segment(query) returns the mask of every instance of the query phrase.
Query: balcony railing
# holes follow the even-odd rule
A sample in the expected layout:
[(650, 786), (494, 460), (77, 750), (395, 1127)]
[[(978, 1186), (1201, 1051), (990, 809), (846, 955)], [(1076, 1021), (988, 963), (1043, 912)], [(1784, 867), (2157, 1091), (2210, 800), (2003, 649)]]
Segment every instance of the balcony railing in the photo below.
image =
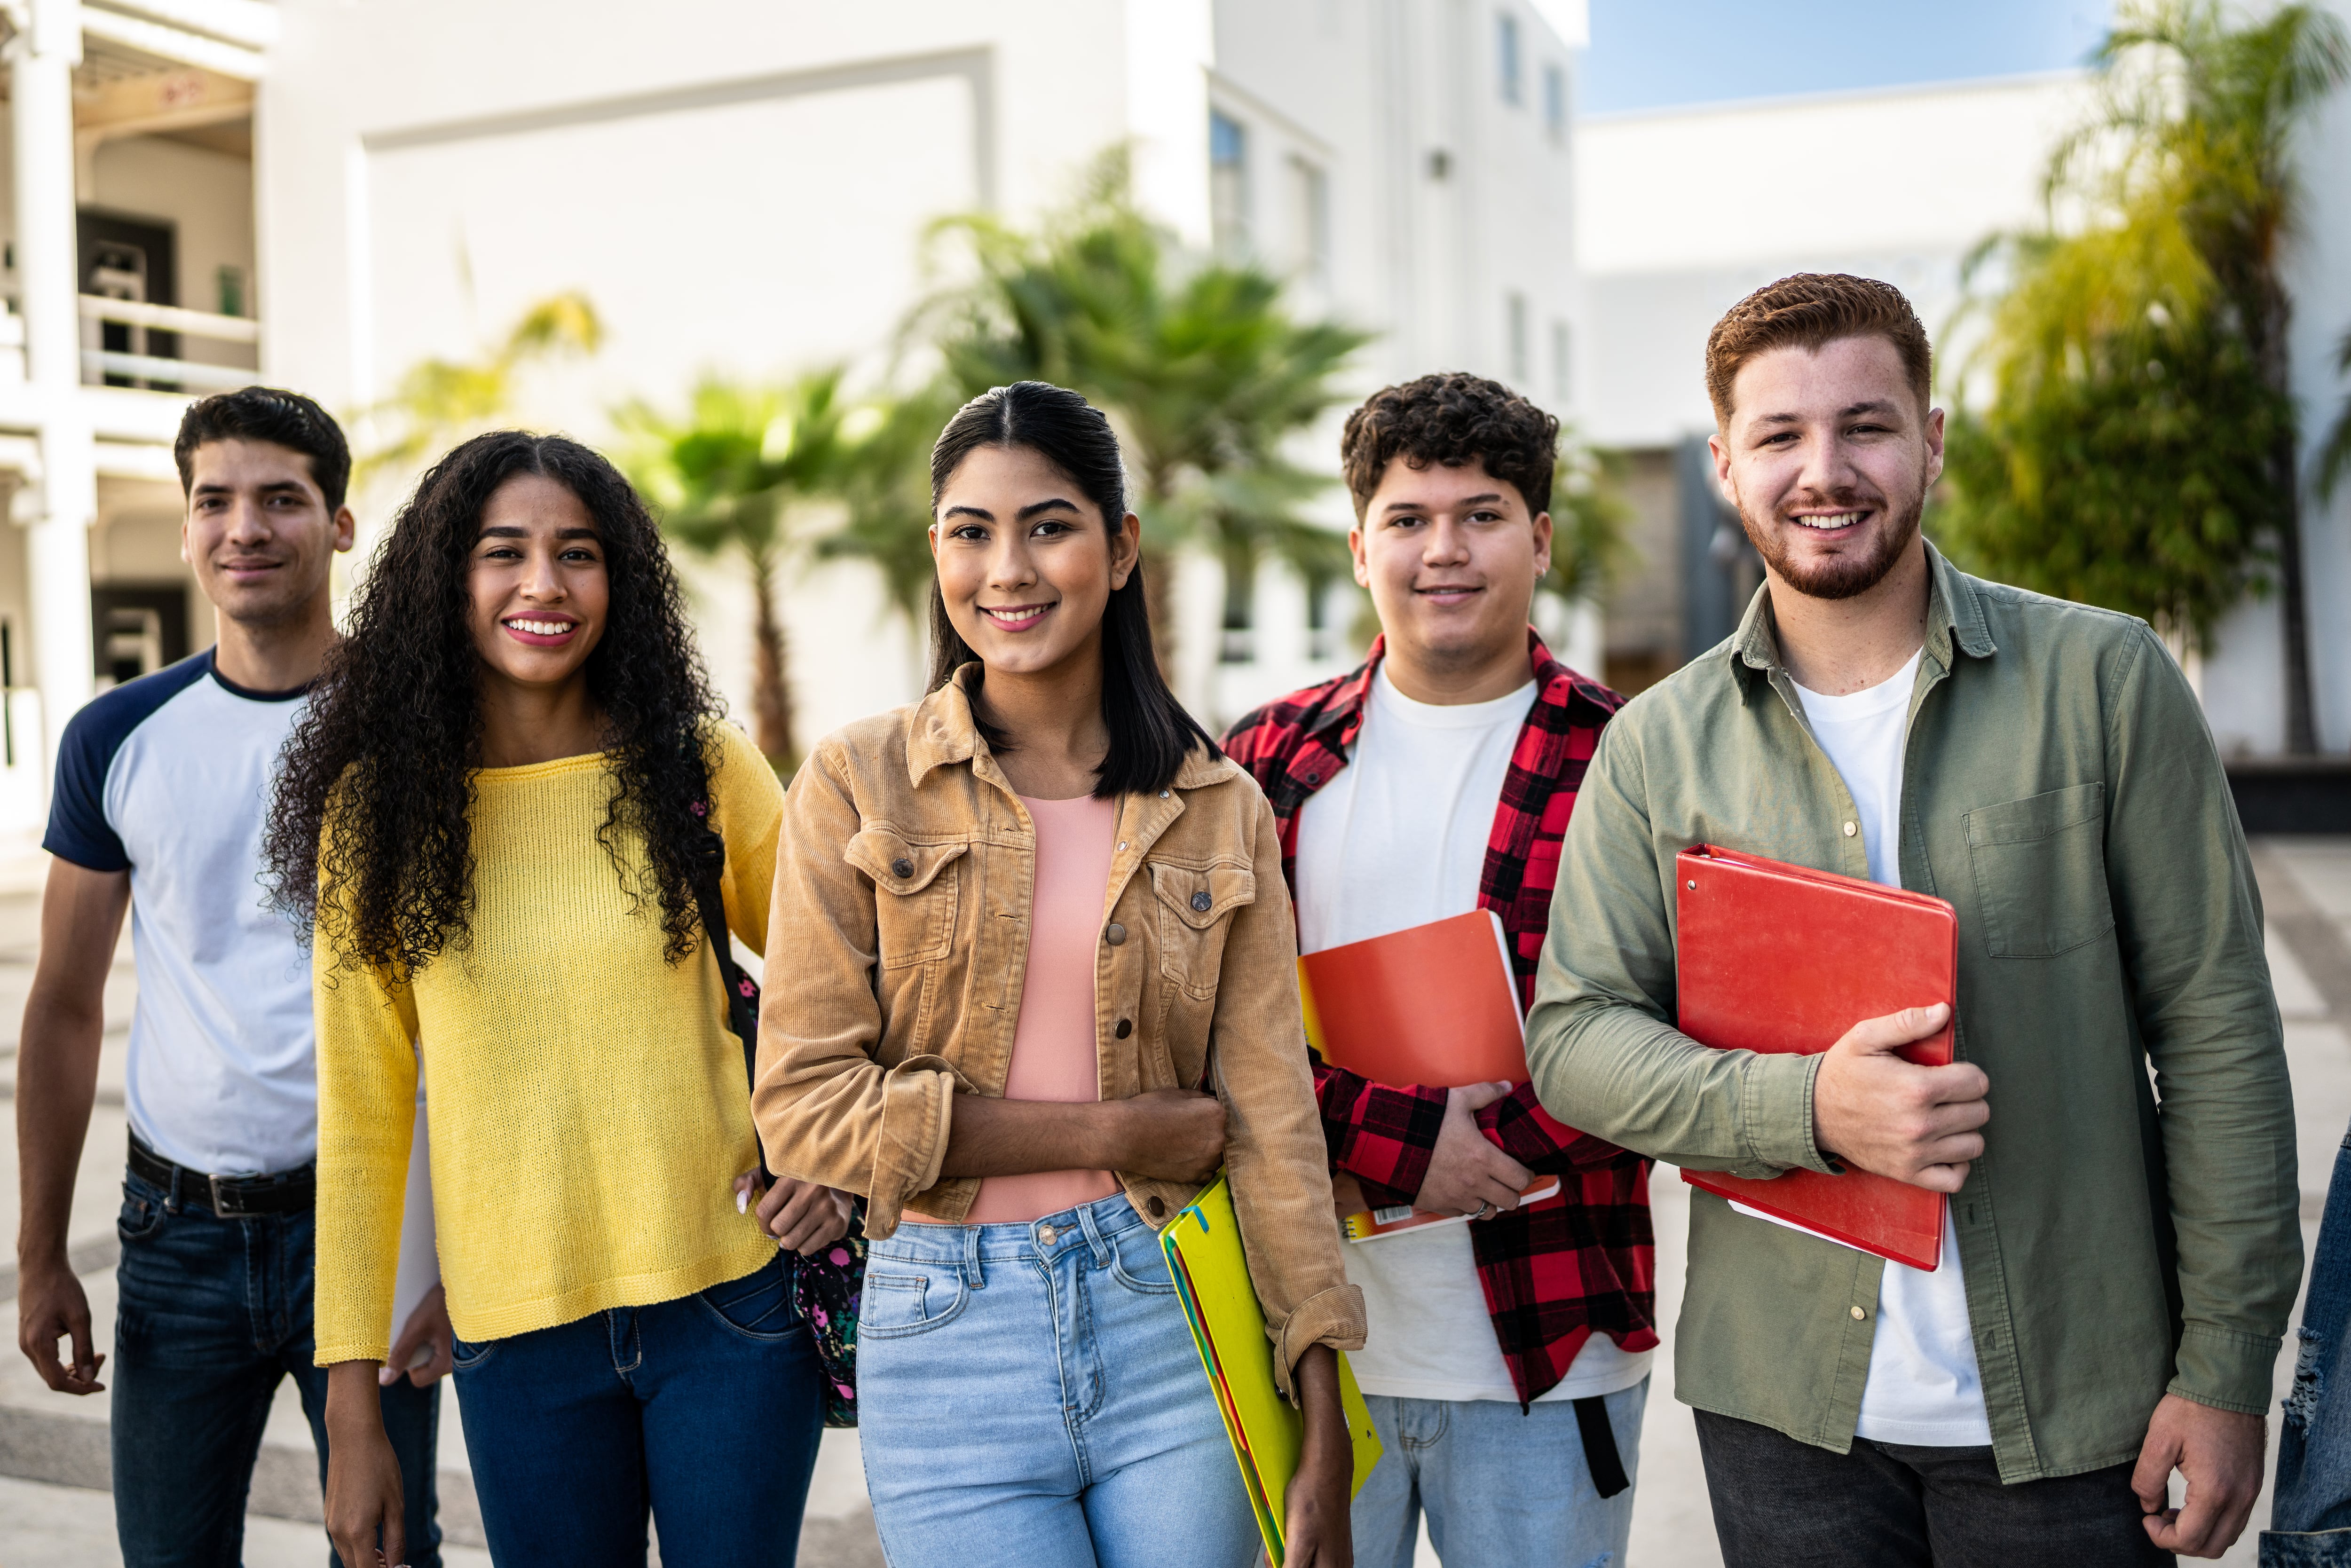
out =
[[(252, 383), (258, 373), (251, 367), (224, 366), (155, 355), (85, 347), (80, 356), (84, 376), (101, 382), (110, 377), (176, 387), (191, 392), (229, 390)], [(80, 314), (86, 319), (182, 334), (216, 341), (258, 346), (262, 334), (259, 321), (180, 308), (83, 294), (78, 297)]]

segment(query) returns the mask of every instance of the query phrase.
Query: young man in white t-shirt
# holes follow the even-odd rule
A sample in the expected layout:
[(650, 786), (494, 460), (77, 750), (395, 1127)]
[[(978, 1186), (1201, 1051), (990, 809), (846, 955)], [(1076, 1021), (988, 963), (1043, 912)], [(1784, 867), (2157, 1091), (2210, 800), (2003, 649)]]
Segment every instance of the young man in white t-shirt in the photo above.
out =
[[(2226, 1552), (2259, 1494), (2273, 1367), (2301, 1274), (2293, 1105), (2251, 863), (2218, 755), (2187, 679), (2144, 621), (1971, 578), (1934, 550), (1920, 525), (1944, 456), (1927, 334), (1906, 298), (1882, 280), (1798, 274), (1757, 289), (1716, 324), (1706, 354), (1716, 478), (1764, 561), (1765, 580), (1737, 633), (1646, 693), (1607, 732), (1573, 825), (1528, 1036), (1531, 1071), (1552, 1111), (1681, 1166), (1768, 1180), (1799, 1167), (1841, 1180), (1855, 1169), (1949, 1196), (1938, 1268), (1920, 1271), (1700, 1194), (1694, 1195), (1675, 1393), (1693, 1407), (1719, 1535), (1729, 1568), (2123, 1568)], [(1937, 896), (1956, 916), (1956, 993), (1864, 1019), (1812, 1054), (1711, 1050), (1677, 1030), (1676, 855), (1701, 841)], [(1919, 1066), (1896, 1053), (1957, 1022), (1957, 1061)]]
[[(96, 1088), (106, 984), (126, 909), (132, 910), (139, 990), (129, 1038), (126, 1097), (131, 1130), (122, 1211), (110, 1427), (118, 1532), (125, 1564), (238, 1562), (247, 1490), (264, 1425), (280, 1379), (295, 1378), (326, 1471), (325, 1372), (312, 1365), (313, 1174), (317, 1131), (311, 967), (301, 930), (267, 903), (258, 872), (278, 757), (334, 641), (329, 569), (353, 541), (347, 444), (334, 420), (308, 397), (255, 386), (197, 402), (184, 415), (174, 450), (187, 500), (182, 553), (219, 616), (216, 646), (101, 695), (72, 717), (63, 737), (46, 847), (54, 857), (43, 900), (40, 952), (22, 1030), (16, 1106), (22, 1170), (20, 1348), (52, 1389), (83, 1396), (103, 1389), (87, 1296), (68, 1260), (68, 1217)], [(403, 1248), (403, 1276), (423, 1297), (405, 1316), (381, 1401), (402, 1469), (412, 1568), (438, 1564), (434, 1483), (439, 1377), (449, 1370), (452, 1340), (425, 1228)]]
[[(1555, 662), (1528, 624), (1533, 591), (1549, 568), (1556, 420), (1495, 382), (1448, 373), (1380, 391), (1346, 422), (1342, 456), (1359, 521), (1349, 536), (1357, 581), (1370, 591), (1384, 630), (1362, 668), (1259, 709), (1234, 727), (1225, 745), (1274, 803), (1303, 952), (1312, 953), (1485, 908), (1500, 917), (1521, 1008), (1529, 1000), (1563, 833), (1585, 763), (1622, 698)], [(1353, 1507), (1355, 1549), (1365, 1568), (1410, 1568), (1421, 1514), (1447, 1563), (1575, 1567), (1624, 1556), (1655, 1329), (1646, 1161), (1546, 1116), (1525, 1084), (1382, 1084), (1317, 1061), (1317, 1086), (1342, 1212), (1395, 1204), (1468, 1219), (1352, 1244), (1348, 1274), (1366, 1296), (1370, 1337), (1351, 1360), (1387, 1450)], [(1517, 1197), (1539, 1174), (1559, 1177), (1559, 1192), (1519, 1209)]]

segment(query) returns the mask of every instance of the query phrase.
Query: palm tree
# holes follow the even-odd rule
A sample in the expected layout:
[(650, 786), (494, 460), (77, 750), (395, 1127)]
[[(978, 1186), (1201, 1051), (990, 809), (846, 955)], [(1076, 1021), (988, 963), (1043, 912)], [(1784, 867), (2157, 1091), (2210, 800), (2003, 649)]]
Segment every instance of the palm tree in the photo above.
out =
[(844, 522), (815, 542), (819, 558), (863, 559), (879, 572), (889, 605), (916, 629), (924, 625), (924, 599), (935, 573), (926, 537), (933, 517), (928, 483), (928, 453), (943, 426), (964, 400), (957, 387), (942, 376), (904, 397), (877, 399), (851, 413), (844, 422), (854, 439), (844, 442), (837, 476), (838, 497), (847, 508)]
[(1282, 308), (1283, 281), (1257, 265), (1189, 258), (1133, 204), (1123, 148), (1100, 159), (1078, 201), (1031, 235), (982, 214), (948, 219), (938, 232), (965, 241), (976, 265), (977, 281), (925, 303), (910, 324), (936, 345), (948, 380), (965, 394), (1027, 377), (1071, 385), (1103, 407), (1120, 429), (1138, 481), (1135, 508), (1145, 523), (1147, 591), (1163, 664), (1173, 652), (1168, 573), (1175, 547), (1194, 539), (1244, 573), (1269, 552), (1290, 562), (1311, 584), (1343, 565), (1344, 550), (1333, 534), (1307, 521), (1299, 507), (1330, 483), (1286, 459), (1282, 449), (1342, 398), (1336, 376), (1371, 335), (1334, 322), (1297, 322)]
[(614, 420), (631, 444), (627, 464), (632, 478), (660, 510), (664, 529), (700, 555), (738, 553), (748, 567), (754, 601), (753, 736), (757, 744), (782, 771), (789, 772), (799, 759), (789, 678), (787, 639), (778, 603), (780, 570), (806, 540), (797, 523), (810, 504), (827, 502), (838, 490), (844, 445), (841, 370), (829, 368), (803, 373), (781, 388), (761, 388), (707, 375), (695, 386), (684, 418), (673, 420), (641, 402), (618, 410)]
[(412, 468), (463, 439), (512, 420), (520, 372), (532, 366), (556, 358), (591, 355), (601, 347), (604, 329), (590, 298), (576, 291), (549, 296), (528, 307), (501, 340), (470, 361), (428, 357), (405, 371), (391, 396), (366, 412), (369, 418), (391, 420), (401, 431), (397, 438), (363, 455), (356, 465), (360, 477)]
[(2047, 178), (2049, 221), (2040, 232), (1999, 238), (1982, 254), (2005, 264), (2011, 285), (1991, 308), (1983, 355), (1996, 392), (1989, 409), (1953, 421), (1948, 524), (1961, 549), (2011, 580), (2142, 613), (2200, 642), (2245, 589), (2261, 585), (2273, 550), (2282, 600), (2288, 750), (2314, 750), (2295, 423), (2287, 356), (2291, 305), (2280, 270), (2302, 206), (2290, 152), (2294, 129), (2351, 71), (2351, 46), (2338, 19), (2313, 4), (2285, 4), (2251, 21), (2212, 0), (2132, 0), (2096, 54), (2102, 89), (2096, 115), (2058, 149)]

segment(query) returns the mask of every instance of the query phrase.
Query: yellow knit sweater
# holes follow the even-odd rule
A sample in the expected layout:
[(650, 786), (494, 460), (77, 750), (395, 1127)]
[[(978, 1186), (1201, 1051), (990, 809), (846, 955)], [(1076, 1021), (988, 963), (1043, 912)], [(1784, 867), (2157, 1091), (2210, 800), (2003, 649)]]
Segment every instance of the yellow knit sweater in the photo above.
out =
[[(775, 1254), (754, 1218), (737, 1214), (732, 1179), (758, 1164), (740, 1040), (728, 1030), (718, 973), (706, 946), (679, 965), (664, 962), (657, 899), (632, 903), (599, 836), (613, 786), (603, 756), (479, 771), (471, 829), (476, 883), (467, 949), (445, 952), (403, 985), (379, 970), (340, 968), (322, 931), (314, 961), (319, 1102), (315, 1340), (319, 1364), (385, 1357), (420, 1057), (425, 1083), (439, 1257), (451, 1319), (460, 1338), (484, 1342), (563, 1323), (603, 1309), (672, 1300), (752, 1272)], [(764, 949), (783, 794), (767, 761), (737, 729), (720, 724), (712, 786), (715, 823), (727, 845), (724, 889), (727, 923), (751, 947)], [(628, 834), (621, 845), (633, 883), (644, 864), (642, 840)]]

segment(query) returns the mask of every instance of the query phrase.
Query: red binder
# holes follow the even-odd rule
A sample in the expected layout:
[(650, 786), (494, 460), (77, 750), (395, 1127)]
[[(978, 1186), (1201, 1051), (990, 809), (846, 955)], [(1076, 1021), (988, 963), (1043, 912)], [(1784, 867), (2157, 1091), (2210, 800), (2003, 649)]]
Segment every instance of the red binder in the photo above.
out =
[[(1705, 1046), (1809, 1055), (1825, 1051), (1859, 1020), (1940, 1001), (1956, 1007), (1957, 930), (1953, 906), (1934, 896), (1700, 844), (1677, 855), (1678, 1029)], [(1684, 1171), (1689, 1184), (1882, 1257), (1928, 1271), (1938, 1267), (1946, 1196), (1850, 1167), (1841, 1176), (1794, 1168), (1771, 1180), (1750, 1180), (1710, 1172)], [(1921, 1065), (1947, 1065), (1953, 1058), (1954, 1034), (1949, 1023), (1939, 1034), (1901, 1049), (1901, 1056)]]

